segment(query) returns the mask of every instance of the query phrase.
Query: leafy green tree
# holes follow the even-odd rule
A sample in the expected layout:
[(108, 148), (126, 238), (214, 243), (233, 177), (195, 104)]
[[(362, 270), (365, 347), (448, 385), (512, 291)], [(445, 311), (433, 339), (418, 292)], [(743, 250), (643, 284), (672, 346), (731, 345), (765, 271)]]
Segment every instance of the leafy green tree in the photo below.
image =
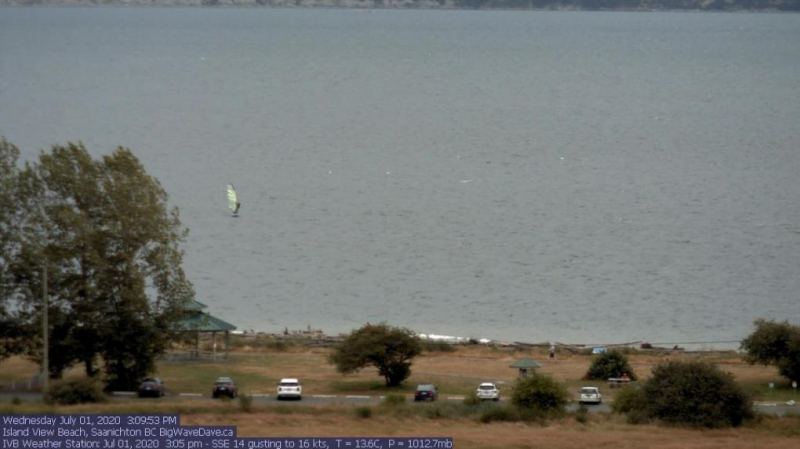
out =
[(750, 364), (760, 363), (766, 365), (776, 365), (781, 375), (787, 378), (791, 381), (800, 382), (800, 326), (790, 325), (788, 321), (778, 322), (760, 319), (755, 322), (756, 330), (742, 341), (741, 347), (747, 351), (746, 359)]
[(10, 294), (9, 287), (8, 259), (18, 238), (18, 227), (15, 218), (17, 211), (16, 198), (19, 173), (17, 162), (19, 155), (19, 149), (3, 138), (0, 138), (0, 283), (0, 293), (3, 299)]
[(605, 380), (609, 378), (620, 377), (625, 373), (632, 380), (636, 380), (636, 376), (632, 369), (626, 356), (621, 351), (613, 350), (599, 355), (594, 358), (585, 376), (586, 379), (601, 380)]
[(343, 374), (355, 372), (367, 366), (373, 366), (377, 368), (380, 375), (384, 377), (386, 386), (399, 386), (411, 373), (410, 367), (412, 359), (421, 353), (422, 347), (419, 339), (412, 331), (402, 328), (392, 327), (385, 324), (367, 324), (354, 331), (341, 342), (330, 357), (330, 362), (336, 365), (337, 370)]
[(562, 413), (568, 400), (568, 393), (565, 387), (550, 377), (546, 375), (534, 372), (528, 376), (517, 381), (513, 388), (511, 402), (522, 411), (532, 413), (537, 416), (543, 416)]
[[(40, 315), (41, 265), (45, 262), (48, 272), (49, 314), (52, 318), (50, 354), (51, 375), (58, 376), (63, 369), (75, 363), (83, 363), (88, 376), (98, 373), (97, 358), (103, 357), (108, 389), (132, 388), (154, 368), (154, 357), (164, 351), (184, 303), (193, 296), (193, 289), (181, 269), (182, 253), (179, 247), (187, 232), (180, 223), (177, 209), (167, 210), (167, 194), (156, 179), (149, 176), (130, 150), (121, 147), (99, 160), (93, 160), (82, 144), (69, 143), (40, 154), (38, 163), (27, 166), (21, 175), (27, 193), (24, 197), (34, 206), (24, 208), (29, 215), (18, 255), (10, 266), (24, 299), (21, 316), (30, 322)], [(31, 355), (35, 360), (41, 349), (32, 348)]]
[(12, 260), (20, 252), (19, 244), (21, 220), (18, 204), (20, 171), (18, 165), (19, 152), (18, 148), (0, 136), (0, 360), (14, 354), (22, 352), (29, 336), (26, 328), (22, 326), (17, 310), (16, 302), (18, 298), (12, 273), (9, 267)]
[(745, 420), (753, 417), (751, 400), (740, 386), (736, 384), (731, 374), (722, 371), (714, 365), (700, 362), (678, 362), (674, 361), (656, 366), (653, 370), (653, 374), (642, 387), (640, 397), (631, 401), (629, 405), (637, 415), (644, 418), (655, 419), (668, 423), (711, 428), (734, 426), (740, 426)]

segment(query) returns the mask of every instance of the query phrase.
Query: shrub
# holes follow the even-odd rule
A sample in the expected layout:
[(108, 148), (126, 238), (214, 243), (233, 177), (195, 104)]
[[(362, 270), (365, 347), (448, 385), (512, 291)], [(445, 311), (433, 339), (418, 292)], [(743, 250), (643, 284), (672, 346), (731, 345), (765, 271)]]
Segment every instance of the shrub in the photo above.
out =
[(11, 399), (11, 404), (14, 405), (19, 405), (23, 402), (19, 397), (15, 396)]
[(518, 380), (513, 389), (511, 401), (517, 407), (525, 414), (531, 412), (536, 415), (540, 414), (545, 415), (558, 414), (562, 412), (568, 400), (568, 394), (566, 388), (548, 376), (538, 373), (534, 373), (528, 377)]
[(364, 419), (370, 418), (372, 415), (372, 410), (370, 407), (362, 406), (363, 407), (359, 407), (355, 408), (355, 413), (357, 417)]
[(45, 393), (45, 402), (66, 405), (74, 404), (87, 403), (105, 402), (106, 398), (99, 383), (94, 378), (84, 378), (80, 379), (60, 382), (51, 386)]
[(398, 394), (389, 394), (384, 397), (383, 404), (389, 406), (396, 406), (404, 404), (406, 400), (405, 396)]
[(477, 396), (476, 392), (473, 391), (469, 393), (471, 394), (466, 395), (463, 401), (463, 404), (469, 406), (473, 406), (478, 405), (482, 402), (481, 401)]
[(584, 379), (593, 380), (606, 380), (613, 377), (620, 377), (626, 373), (631, 380), (636, 380), (636, 376), (631, 367), (626, 356), (620, 350), (614, 350), (601, 354), (594, 358), (590, 367)]
[(712, 428), (734, 426), (739, 426), (745, 420), (753, 417), (751, 400), (734, 381), (733, 376), (710, 364), (699, 362), (669, 362), (653, 368), (653, 376), (642, 386), (640, 399), (633, 398), (630, 402), (633, 414), (641, 413), (643, 418), (657, 419), (667, 423)]
[(451, 419), (460, 419), (475, 416), (480, 412), (480, 408), (473, 407), (452, 401), (440, 401), (431, 403), (415, 405), (414, 407), (410, 407), (412, 410), (422, 414), (425, 418), (436, 419), (440, 418)]
[(489, 423), (495, 421), (518, 421), (520, 418), (516, 409), (506, 406), (493, 406), (483, 411), (479, 419), (483, 423)]
[(580, 404), (574, 415), (576, 421), (582, 424), (584, 424), (588, 422), (588, 410), (584, 404)]
[(629, 385), (622, 388), (617, 394), (611, 406), (612, 413), (625, 414), (629, 423), (634, 424), (640, 424), (649, 421), (648, 417), (645, 415), (646, 399), (642, 391), (639, 387)]
[(642, 409), (645, 405), (645, 398), (640, 388), (628, 385), (620, 389), (611, 405), (612, 412), (621, 414), (625, 414), (635, 410)]
[(242, 411), (248, 413), (252, 412), (252, 407), (253, 397), (245, 394), (240, 394), (242, 395), (238, 395), (239, 406)]

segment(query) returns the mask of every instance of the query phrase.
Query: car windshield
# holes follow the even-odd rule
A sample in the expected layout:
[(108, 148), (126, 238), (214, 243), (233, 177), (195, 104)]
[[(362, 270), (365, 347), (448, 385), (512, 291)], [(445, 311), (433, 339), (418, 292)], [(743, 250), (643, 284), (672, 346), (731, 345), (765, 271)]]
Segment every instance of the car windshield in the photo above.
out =
[(597, 394), (597, 389), (593, 388), (582, 388), (581, 391), (582, 394)]
[(143, 383), (158, 383), (159, 381), (157, 379), (151, 378), (147, 378), (143, 380)]
[(285, 387), (295, 387), (299, 385), (298, 383), (294, 382), (282, 382), (278, 385)]
[(481, 385), (478, 387), (482, 390), (494, 390), (495, 388), (495, 386), (491, 385)]
[(436, 388), (432, 385), (420, 385), (417, 387), (417, 391), (432, 391)]

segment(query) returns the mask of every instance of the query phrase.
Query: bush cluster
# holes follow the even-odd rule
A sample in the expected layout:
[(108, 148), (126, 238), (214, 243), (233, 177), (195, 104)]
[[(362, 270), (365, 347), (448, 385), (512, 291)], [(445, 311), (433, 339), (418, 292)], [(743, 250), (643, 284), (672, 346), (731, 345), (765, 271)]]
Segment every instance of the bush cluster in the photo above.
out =
[(601, 354), (595, 357), (585, 377), (588, 380), (607, 380), (608, 378), (621, 377), (626, 373), (631, 380), (636, 380), (636, 376), (631, 367), (626, 356), (620, 350), (614, 350)]
[(733, 376), (710, 364), (699, 362), (668, 362), (654, 368), (652, 377), (639, 389), (630, 387), (621, 391), (615, 401), (614, 410), (623, 413), (627, 413), (631, 422), (641, 422), (651, 420), (659, 420), (667, 423), (712, 428), (738, 426), (744, 421), (753, 417), (751, 400), (734, 381)]
[(539, 416), (547, 416), (556, 415), (562, 413), (568, 401), (568, 393), (565, 387), (548, 376), (534, 372), (532, 375), (518, 380), (513, 389), (511, 401), (523, 414), (531, 414)]
[(60, 382), (53, 385), (45, 392), (45, 401), (48, 403), (66, 405), (85, 403), (89, 403), (106, 402), (106, 397), (99, 384), (94, 378), (83, 378), (74, 380)]

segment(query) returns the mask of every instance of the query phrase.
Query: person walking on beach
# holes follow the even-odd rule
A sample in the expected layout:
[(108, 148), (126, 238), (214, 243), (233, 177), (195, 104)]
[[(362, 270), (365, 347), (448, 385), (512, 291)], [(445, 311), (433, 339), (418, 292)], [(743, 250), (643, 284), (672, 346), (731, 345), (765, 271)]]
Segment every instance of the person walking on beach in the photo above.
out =
[(555, 358), (555, 344), (551, 342), (550, 344), (549, 353), (549, 357), (551, 360)]

